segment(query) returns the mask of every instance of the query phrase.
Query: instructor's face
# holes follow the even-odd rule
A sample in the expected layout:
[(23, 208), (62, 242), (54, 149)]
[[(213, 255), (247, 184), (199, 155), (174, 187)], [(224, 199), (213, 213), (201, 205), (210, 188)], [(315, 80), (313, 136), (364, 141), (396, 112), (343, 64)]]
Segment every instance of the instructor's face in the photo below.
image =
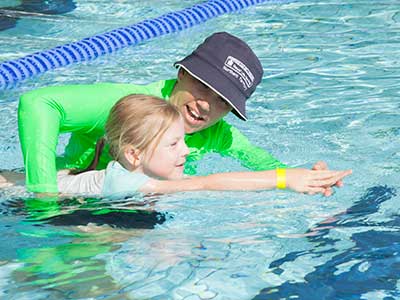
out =
[(230, 105), (224, 101), (221, 97), (204, 84), (193, 77), (187, 72), (181, 69), (178, 74), (178, 80), (170, 98), (170, 102), (178, 107), (182, 114), (185, 125), (185, 134), (196, 132), (211, 126), (221, 119), (232, 109)]

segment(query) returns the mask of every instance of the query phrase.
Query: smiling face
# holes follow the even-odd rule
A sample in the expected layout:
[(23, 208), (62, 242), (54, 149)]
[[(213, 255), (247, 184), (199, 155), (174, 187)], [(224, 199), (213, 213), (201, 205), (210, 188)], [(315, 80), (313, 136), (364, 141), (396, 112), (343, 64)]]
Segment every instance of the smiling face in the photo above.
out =
[(217, 122), (227, 114), (233, 108), (217, 94), (203, 83), (191, 76), (188, 72), (181, 68), (178, 74), (178, 79), (170, 98), (170, 103), (171, 103), (177, 106), (183, 116), (184, 122), (185, 133), (193, 133), (211, 126)]
[(148, 148), (151, 149), (148, 153), (145, 153), (141, 159), (140, 171), (151, 177), (170, 180), (179, 179), (183, 177), (184, 164), (186, 160), (189, 150), (184, 141), (184, 123), (182, 118), (179, 118), (171, 124), (171, 125), (165, 132), (158, 141), (155, 141), (156, 145), (152, 145)]

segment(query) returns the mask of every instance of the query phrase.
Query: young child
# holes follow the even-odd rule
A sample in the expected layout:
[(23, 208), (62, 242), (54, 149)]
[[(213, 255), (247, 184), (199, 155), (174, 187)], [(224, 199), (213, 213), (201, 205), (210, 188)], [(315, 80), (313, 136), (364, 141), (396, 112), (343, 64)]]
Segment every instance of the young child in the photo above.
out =
[[(252, 172), (239, 172), (221, 173), (204, 176), (185, 177), (183, 173), (185, 160), (189, 152), (184, 140), (184, 122), (180, 112), (175, 106), (164, 100), (152, 96), (133, 94), (124, 97), (115, 104), (110, 113), (105, 128), (105, 139), (109, 147), (109, 151), (114, 160), (109, 163), (105, 171), (85, 170), (76, 175), (64, 174), (64, 178), (59, 176), (59, 190), (63, 193), (99, 192), (104, 196), (125, 196), (136, 191), (144, 193), (169, 193), (183, 191), (214, 190), (256, 190), (278, 188), (288, 188), (295, 191), (309, 194), (324, 193), (326, 188), (331, 186), (351, 173), (351, 170), (342, 171), (324, 170), (290, 169), (282, 169)], [(102, 151), (102, 147), (97, 147), (96, 156), (93, 161), (96, 162)], [(97, 163), (92, 163), (89, 169), (94, 169)]]

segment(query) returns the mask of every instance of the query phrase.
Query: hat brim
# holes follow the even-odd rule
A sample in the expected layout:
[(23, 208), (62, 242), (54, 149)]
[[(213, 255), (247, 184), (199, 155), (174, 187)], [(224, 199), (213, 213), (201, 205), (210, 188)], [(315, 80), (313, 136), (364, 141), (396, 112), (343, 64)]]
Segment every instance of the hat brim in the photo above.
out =
[[(209, 87), (231, 105), (233, 113), (242, 120), (247, 120), (245, 107), (246, 97), (242, 93), (230, 79), (218, 69), (214, 67), (214, 66), (195, 54), (192, 54), (184, 59), (175, 63), (174, 67), (183, 67), (188, 73)], [(204, 66), (206, 63), (207, 67), (198, 67), (200, 66)]]

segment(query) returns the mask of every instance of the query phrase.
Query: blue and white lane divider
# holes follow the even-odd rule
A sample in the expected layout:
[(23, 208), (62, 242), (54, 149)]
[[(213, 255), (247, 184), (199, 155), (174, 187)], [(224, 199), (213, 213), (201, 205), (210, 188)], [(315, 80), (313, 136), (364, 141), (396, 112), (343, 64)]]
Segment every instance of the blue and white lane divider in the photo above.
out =
[(236, 12), (250, 6), (262, 3), (286, 3), (292, 1), (284, 0), (212, 0), (175, 12), (169, 13), (153, 19), (148, 19), (133, 25), (126, 27), (122, 27), (108, 32), (83, 39), (77, 42), (70, 43), (47, 50), (39, 52), (17, 59), (4, 62), (0, 64), (0, 90), (8, 89), (14, 87), (16, 83), (53, 69), (80, 62), (92, 60), (102, 55), (111, 53), (128, 46), (135, 45), (142, 42), (162, 35), (180, 31), (205, 22), (208, 20), (219, 16), (228, 13)]

